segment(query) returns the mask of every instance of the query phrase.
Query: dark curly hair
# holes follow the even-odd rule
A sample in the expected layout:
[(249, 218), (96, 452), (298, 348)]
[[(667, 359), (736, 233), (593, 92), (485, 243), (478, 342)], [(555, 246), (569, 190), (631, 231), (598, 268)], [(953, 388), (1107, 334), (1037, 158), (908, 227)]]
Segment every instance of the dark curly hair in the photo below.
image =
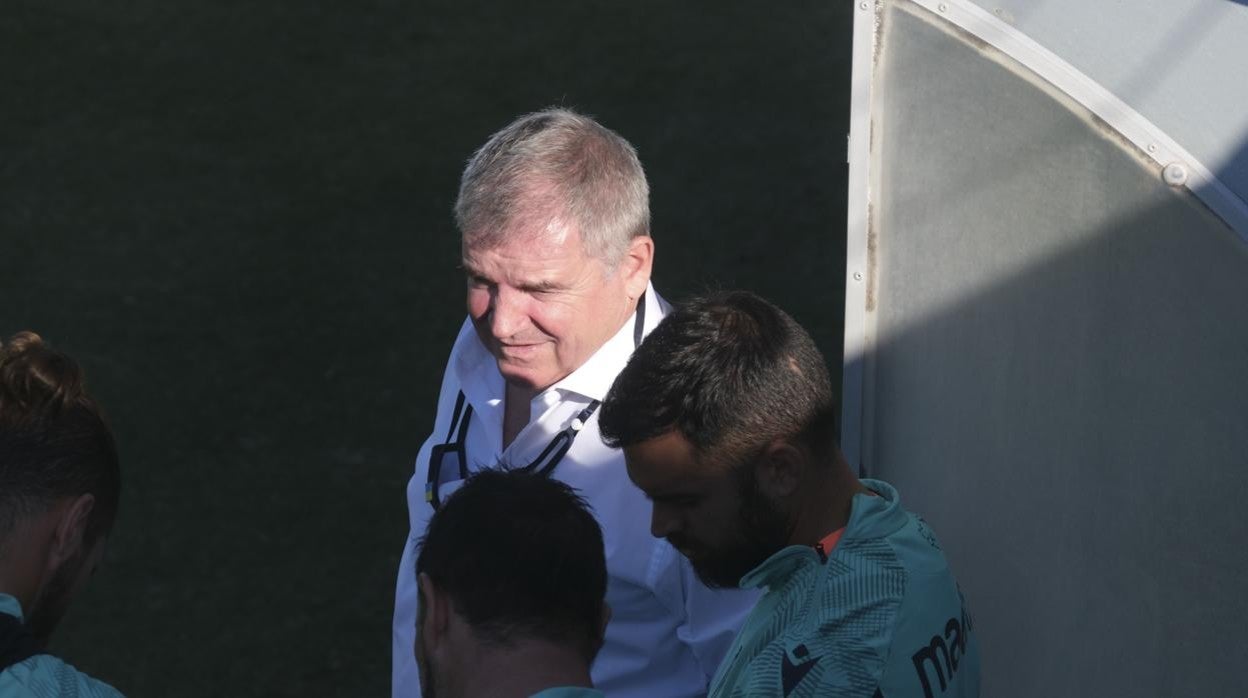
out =
[(111, 530), (117, 511), (120, 492), (120, 467), (115, 441), (95, 401), (86, 393), (82, 370), (72, 358), (48, 346), (36, 333), (22, 331), (0, 345), (0, 543), (4, 540), (22, 518), (44, 510), (57, 499), (91, 493), (96, 498), (86, 532), (88, 543)]
[(473, 475), (436, 511), (419, 546), (415, 572), (428, 575), (438, 587), (449, 592), (454, 609), (463, 617), (481, 640), (504, 645), (524, 637), (535, 637), (578, 650), (590, 662), (598, 650), (607, 577), (603, 537), (597, 521), (582, 498), (565, 483), (528, 472), (489, 469)]
[(700, 460), (741, 461), (779, 437), (801, 439), (819, 455), (826, 456), (836, 449), (835, 402), (825, 361), (807, 332), (785, 312), (757, 295), (743, 291), (727, 291), (692, 298), (675, 309), (644, 341), (615, 381), (600, 411), (600, 430), (606, 443), (614, 447), (629, 446), (677, 429), (691, 443)]

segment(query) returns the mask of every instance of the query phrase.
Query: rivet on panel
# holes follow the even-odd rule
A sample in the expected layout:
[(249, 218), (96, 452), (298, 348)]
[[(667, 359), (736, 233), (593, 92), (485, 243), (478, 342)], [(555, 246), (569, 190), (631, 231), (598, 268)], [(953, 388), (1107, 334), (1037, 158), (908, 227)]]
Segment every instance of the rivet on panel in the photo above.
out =
[(870, 7), (869, 6), (867, 2), (861, 2), (858, 7), (862, 10), (866, 10)]
[(1182, 186), (1187, 182), (1188, 176), (1186, 168), (1181, 163), (1170, 163), (1162, 171), (1163, 179), (1168, 185), (1175, 186)]
[(948, 11), (948, 5), (944, 3), (940, 3), (938, 6), (938, 10), (943, 13)]
[(1157, 152), (1158, 148), (1158, 146), (1154, 143), (1150, 143), (1147, 147), (1148, 152), (1153, 153)]
[(863, 277), (861, 273), (860, 272), (856, 272), (853, 274), (853, 278), (857, 281), (861, 281)]

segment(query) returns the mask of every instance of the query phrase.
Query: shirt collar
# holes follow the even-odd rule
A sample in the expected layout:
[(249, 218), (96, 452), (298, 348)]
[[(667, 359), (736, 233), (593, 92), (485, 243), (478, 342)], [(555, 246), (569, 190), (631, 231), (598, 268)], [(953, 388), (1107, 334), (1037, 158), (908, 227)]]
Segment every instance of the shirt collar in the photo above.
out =
[(0, 593), (0, 614), (4, 614), (14, 616), (20, 621), (24, 621), (21, 605), (17, 598), (7, 594)]
[[(576, 393), (592, 400), (604, 400), (616, 377), (626, 364), (636, 348), (635, 332), (638, 315), (636, 309), (615, 335), (602, 346), (580, 367), (552, 387), (565, 391)], [(640, 301), (646, 304), (642, 332), (643, 338), (654, 325), (660, 314), (655, 293), (651, 285)]]

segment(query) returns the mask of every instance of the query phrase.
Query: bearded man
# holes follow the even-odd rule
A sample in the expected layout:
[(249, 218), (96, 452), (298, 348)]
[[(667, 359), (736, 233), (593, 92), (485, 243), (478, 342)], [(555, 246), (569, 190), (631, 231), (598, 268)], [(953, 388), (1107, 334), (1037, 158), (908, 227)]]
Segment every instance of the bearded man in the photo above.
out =
[(833, 393), (825, 362), (807, 332), (779, 308), (748, 292), (730, 292), (691, 300), (676, 310), (646, 339), (617, 379), (602, 409), (601, 428), (605, 440), (624, 449), (630, 478), (650, 497), (652, 535), (671, 541), (710, 586), (766, 590), (713, 681), (711, 696), (830, 696), (872, 698), (973, 698), (979, 691), (978, 641), (959, 589), (933, 533), (921, 519), (901, 507), (898, 491), (884, 481), (859, 479), (848, 466), (836, 443)]

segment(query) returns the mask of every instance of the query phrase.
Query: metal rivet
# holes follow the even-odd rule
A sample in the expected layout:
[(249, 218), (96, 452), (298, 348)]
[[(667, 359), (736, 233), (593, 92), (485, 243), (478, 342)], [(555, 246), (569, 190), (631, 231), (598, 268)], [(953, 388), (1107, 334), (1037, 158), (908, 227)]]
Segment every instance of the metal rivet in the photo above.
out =
[(1158, 148), (1156, 144), (1154, 144), (1150, 143), (1147, 147), (1147, 149), (1150, 153), (1154, 153), (1156, 152)]
[(861, 2), (858, 7), (862, 10), (867, 10), (869, 6), (867, 2)]
[(942, 3), (938, 5), (938, 10), (943, 13), (948, 11), (948, 5), (944, 3)]
[(582, 430), (584, 426), (584, 422), (578, 418), (574, 418), (571, 423), (571, 427), (573, 431), (578, 431)]
[(1188, 174), (1186, 169), (1181, 163), (1170, 163), (1164, 168), (1162, 173), (1164, 182), (1172, 186), (1180, 186), (1185, 184), (1188, 178)]
[(857, 281), (861, 281), (863, 277), (861, 273), (860, 272), (856, 272), (853, 274), (853, 278)]

